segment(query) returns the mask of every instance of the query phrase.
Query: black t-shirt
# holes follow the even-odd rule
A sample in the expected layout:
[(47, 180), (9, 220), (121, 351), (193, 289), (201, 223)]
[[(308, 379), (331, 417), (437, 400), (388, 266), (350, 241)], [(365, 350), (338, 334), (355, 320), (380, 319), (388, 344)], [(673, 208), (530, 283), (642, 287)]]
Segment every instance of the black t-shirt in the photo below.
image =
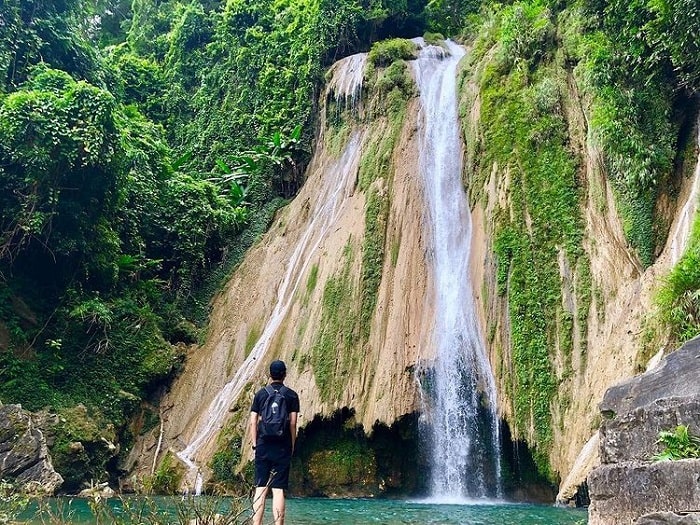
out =
[[(275, 442), (263, 441), (258, 431), (258, 437), (256, 445), (256, 451), (258, 454), (269, 449), (274, 449), (278, 454), (274, 455), (283, 455), (287, 453), (291, 454), (291, 434), (287, 431), (281, 441)], [(287, 409), (290, 414), (293, 412), (299, 413), (300, 409), (299, 398), (296, 392), (287, 386), (282, 392), (287, 404)], [(263, 407), (265, 401), (269, 395), (266, 388), (261, 388), (256, 394), (252, 402), (251, 411), (261, 415)], [(273, 382), (269, 385), (278, 392), (283, 385), (283, 382)]]

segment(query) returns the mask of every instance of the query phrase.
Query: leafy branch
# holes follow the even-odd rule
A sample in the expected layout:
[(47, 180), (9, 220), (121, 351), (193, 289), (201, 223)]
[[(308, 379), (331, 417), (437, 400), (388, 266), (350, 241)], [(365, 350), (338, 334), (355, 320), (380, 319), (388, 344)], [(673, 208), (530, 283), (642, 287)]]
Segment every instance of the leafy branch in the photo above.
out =
[(679, 425), (672, 431), (661, 431), (659, 434), (659, 440), (655, 443), (663, 445), (663, 450), (659, 453), (655, 455), (651, 458), (656, 461), (671, 460), (676, 460), (694, 458), (700, 458), (700, 438), (690, 434), (688, 426), (683, 425)]
[(232, 157), (232, 165), (221, 159), (216, 159), (215, 163), (221, 174), (208, 180), (217, 183), (222, 187), (222, 192), (231, 198), (231, 205), (236, 206), (244, 204), (248, 193), (248, 186), (243, 185), (255, 176), (260, 175), (269, 169), (282, 172), (287, 170), (296, 171), (297, 166), (293, 155), (298, 151), (301, 137), (301, 125), (297, 125), (288, 136), (279, 131), (274, 132), (271, 136), (262, 138), (257, 146), (238, 155)]

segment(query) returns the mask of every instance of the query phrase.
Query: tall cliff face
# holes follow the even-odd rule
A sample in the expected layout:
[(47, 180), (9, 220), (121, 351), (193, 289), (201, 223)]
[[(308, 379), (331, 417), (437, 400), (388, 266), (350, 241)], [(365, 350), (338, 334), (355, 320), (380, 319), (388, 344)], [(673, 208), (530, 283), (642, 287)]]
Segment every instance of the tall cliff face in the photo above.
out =
[[(418, 150), (414, 133), (417, 107), (411, 77), (403, 60), (390, 66), (399, 79), (389, 79), (385, 67), (377, 67), (371, 83), (384, 82), (369, 98), (361, 87), (367, 55), (349, 57), (334, 66), (325, 99), (316, 150), (303, 187), (295, 199), (278, 214), (268, 232), (255, 244), (214, 303), (206, 343), (190, 350), (185, 369), (162, 402), (162, 437), (158, 432), (138, 442), (128, 465), (144, 473), (155, 470), (154, 453), (179, 452), (196, 442), (184, 455), (202, 468), (206, 479), (210, 474), (207, 466), (217, 447), (217, 438), (222, 427), (244, 441), (243, 459), (249, 458), (250, 446), (244, 435), (253, 393), (266, 382), (268, 364), (275, 358), (288, 363), (287, 383), (299, 393), (302, 406), (298, 424), (303, 428), (317, 416), (330, 416), (344, 407), (355, 413), (355, 420), (369, 434), (376, 423), (390, 425), (402, 416), (417, 411), (419, 394), (413, 372), (419, 360), (431, 358), (427, 342), (431, 327), (425, 323), (432, 306), (426, 267), (426, 247), (421, 224), (423, 215), (422, 190), (416, 167)], [(193, 489), (196, 482), (192, 475), (183, 481)]]
[[(488, 340), (492, 367), (497, 377), (502, 413), (515, 439), (529, 443), (539, 467), (560, 483), (560, 501), (572, 500), (586, 473), (598, 463), (597, 429), (600, 423), (598, 405), (608, 387), (641, 371), (653, 353), (673, 350), (649, 344), (654, 307), (653, 298), (661, 282), (679, 258), (691, 228), (688, 217), (697, 210), (698, 156), (692, 153), (665, 182), (657, 197), (656, 216), (663, 225), (654, 262), (646, 268), (628, 241), (628, 227), (620, 210), (619, 190), (609, 179), (601, 150), (589, 123), (593, 118), (590, 97), (581, 93), (575, 69), (556, 58), (538, 67), (504, 68), (501, 50), (494, 46), (475, 50), (465, 62), (461, 75), (462, 120), (467, 156), (464, 184), (469, 188), (474, 224), (471, 270)], [(688, 114), (686, 125), (693, 128), (692, 147), (696, 151), (697, 127)]]
[[(265, 383), (269, 361), (279, 358), (288, 362), (288, 383), (298, 391), (301, 401), (300, 427), (305, 428), (317, 417), (329, 417), (344, 409), (355, 415), (353, 422), (370, 435), (379, 423), (389, 426), (407, 415), (421, 411), (421, 392), (415, 373), (434, 358), (431, 339), (434, 303), (425, 220), (424, 188), (418, 176), (417, 97), (409, 69), (404, 61), (367, 67), (365, 54), (336, 63), (329, 77), (314, 157), (299, 195), (277, 215), (268, 232), (258, 241), (216, 299), (206, 341), (190, 350), (185, 369), (161, 403), (162, 426), (140, 440), (131, 453), (129, 469), (152, 475), (168, 450), (178, 455), (189, 468), (182, 485), (197, 486), (197, 470), (209, 480), (212, 456), (234, 445), (244, 463), (250, 456), (246, 425), (252, 395)], [(627, 244), (613, 192), (601, 168), (600, 154), (587, 132), (587, 104), (565, 68), (551, 72), (558, 86), (538, 118), (555, 109), (558, 120), (551, 125), (561, 134), (543, 138), (542, 161), (570, 175), (560, 189), (554, 179), (548, 182), (527, 180), (527, 159), (505, 164), (491, 153), (494, 100), (485, 88), (493, 53), (467, 57), (460, 75), (462, 123), (465, 146), (464, 180), (471, 199), (473, 226), (470, 275), (499, 393), (499, 411), (515, 439), (527, 442), (554, 481), (582, 468), (568, 483), (575, 488), (595, 460), (596, 448), (584, 446), (597, 431), (597, 406), (608, 386), (636, 373), (644, 324), (656, 281), (671, 267), (673, 234), (655, 263), (645, 270)], [(580, 233), (573, 234), (560, 224), (522, 196), (526, 192), (540, 191), (550, 202), (563, 195), (570, 208), (564, 212)], [(529, 267), (541, 281), (518, 275), (517, 255), (526, 251), (520, 242), (539, 243), (538, 230), (544, 229), (551, 245), (544, 257), (533, 250)], [(679, 180), (680, 193), (665, 206), (672, 232), (693, 184), (690, 179)], [(519, 301), (518, 291), (537, 287), (554, 312), (549, 319), (543, 305)], [(544, 329), (531, 333), (517, 323), (533, 314)], [(527, 355), (523, 350), (540, 344), (544, 354)]]

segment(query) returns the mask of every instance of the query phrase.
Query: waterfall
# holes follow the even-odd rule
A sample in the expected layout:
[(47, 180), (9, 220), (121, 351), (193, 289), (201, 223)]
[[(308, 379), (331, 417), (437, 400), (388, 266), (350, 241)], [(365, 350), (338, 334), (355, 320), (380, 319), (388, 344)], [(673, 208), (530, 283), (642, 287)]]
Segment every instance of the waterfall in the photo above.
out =
[(332, 67), (330, 71), (332, 77), (327, 86), (327, 92), (333, 94), (334, 98), (336, 102), (344, 102), (345, 109), (355, 110), (359, 102), (363, 84), (364, 72), (367, 60), (367, 53), (359, 53), (342, 59), (336, 62)]
[[(189, 469), (186, 482), (199, 495), (202, 489), (203, 479), (197, 456), (200, 451), (219, 431), (228, 414), (228, 410), (251, 380), (278, 330), (292, 306), (296, 292), (306, 276), (313, 261), (313, 256), (342, 213), (348, 198), (354, 190), (362, 143), (362, 134), (356, 131), (349, 139), (340, 157), (330, 165), (322, 167), (318, 180), (313, 181), (315, 197), (310, 204), (309, 218), (303, 227), (303, 231), (286, 265), (278, 286), (276, 303), (257, 342), (231, 378), (214, 397), (186, 447), (176, 454)], [(350, 58), (335, 66), (333, 78), (329, 84), (329, 90), (339, 102), (344, 98), (352, 98), (352, 104), (361, 91), (362, 75), (356, 72), (364, 62), (364, 58)]]
[[(691, 190), (686, 202), (678, 216), (675, 228), (671, 236), (670, 252), (671, 260), (671, 265), (675, 265), (680, 259), (684, 251), (691, 233), (695, 214), (698, 208), (698, 202), (700, 187), (700, 155), (699, 153), (696, 166)], [(697, 142), (700, 146), (700, 119), (698, 122), (698, 133)]]
[(470, 215), (461, 179), (462, 163), (462, 147), (458, 123), (456, 85), (456, 67), (465, 50), (452, 42), (446, 41), (448, 53), (436, 46), (424, 46), (418, 59), (413, 64), (417, 84), (420, 92), (421, 112), (418, 126), (420, 154), (420, 170), (425, 186), (427, 212), (425, 221), (430, 239), (429, 259), (432, 265), (435, 299), (435, 317), (432, 343), (435, 349), (434, 366), (424, 372), (423, 386), (430, 429), (432, 477), (431, 482), (432, 499), (447, 502), (459, 502), (475, 498), (500, 497), (500, 441), (496, 401), (496, 389), (477, 318), (469, 276), (469, 257), (471, 233)]

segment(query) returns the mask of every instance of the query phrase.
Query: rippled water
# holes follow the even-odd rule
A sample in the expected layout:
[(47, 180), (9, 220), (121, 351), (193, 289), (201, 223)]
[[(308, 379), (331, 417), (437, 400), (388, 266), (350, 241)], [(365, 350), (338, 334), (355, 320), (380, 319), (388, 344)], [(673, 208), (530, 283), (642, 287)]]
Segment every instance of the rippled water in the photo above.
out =
[[(428, 502), (396, 500), (342, 499), (289, 498), (287, 504), (287, 525), (392, 525), (407, 524), (476, 525), (583, 525), (587, 523), (586, 510), (527, 504), (510, 504), (501, 502), (464, 504), (437, 504)], [(85, 500), (71, 500), (64, 499), (53, 501), (54, 514), (63, 513), (67, 518), (65, 523), (82, 524), (95, 523), (94, 519)], [(178, 523), (176, 507), (178, 500), (173, 498), (154, 498), (153, 501), (163, 513), (172, 517), (172, 523)], [(272, 501), (268, 501), (265, 523), (271, 523), (270, 507)], [(25, 515), (28, 523), (42, 523)], [(119, 500), (114, 500), (111, 505), (119, 507)]]
[(587, 522), (587, 513), (580, 510), (521, 504), (505, 504), (501, 503), (448, 505), (394, 500), (329, 500), (302, 499), (290, 500), (288, 508), (289, 523), (310, 525), (325, 524), (355, 524), (359, 525), (380, 524), (386, 525), (405, 524), (534, 525), (573, 524), (583, 524)]

